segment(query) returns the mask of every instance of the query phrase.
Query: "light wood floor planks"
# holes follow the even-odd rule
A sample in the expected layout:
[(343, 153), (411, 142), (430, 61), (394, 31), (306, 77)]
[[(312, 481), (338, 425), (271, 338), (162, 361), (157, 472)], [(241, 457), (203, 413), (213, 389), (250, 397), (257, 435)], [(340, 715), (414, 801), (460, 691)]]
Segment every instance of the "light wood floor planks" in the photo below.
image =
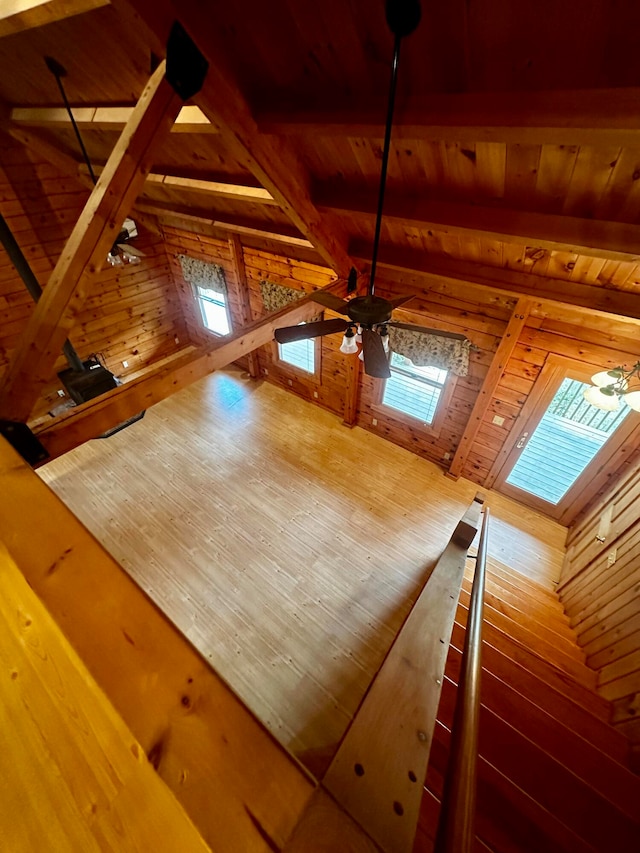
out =
[[(449, 481), (437, 467), (365, 430), (345, 428), (338, 418), (271, 385), (246, 381), (238, 370), (213, 375), (155, 406), (141, 422), (104, 441), (92, 441), (42, 468), (38, 472), (159, 605), (284, 744), (300, 755), (338, 742), (426, 577), (478, 488), (468, 480)], [(488, 501), (493, 513), (489, 553), (551, 589), (559, 576), (566, 530), (559, 525), (492, 492)]]

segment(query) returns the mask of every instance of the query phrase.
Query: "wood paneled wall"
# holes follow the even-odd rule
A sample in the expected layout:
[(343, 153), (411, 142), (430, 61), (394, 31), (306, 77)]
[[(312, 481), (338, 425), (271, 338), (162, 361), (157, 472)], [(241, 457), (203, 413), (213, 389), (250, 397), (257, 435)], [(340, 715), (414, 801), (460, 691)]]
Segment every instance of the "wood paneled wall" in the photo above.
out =
[[(124, 377), (184, 346), (189, 338), (179, 297), (171, 277), (164, 243), (159, 236), (152, 234), (139, 224), (139, 234), (135, 245), (146, 254), (139, 265), (112, 268), (107, 264), (97, 275), (70, 338), (82, 359), (96, 352), (115, 375)], [(18, 144), (2, 135), (3, 148), (0, 154), (0, 210), (42, 287), (46, 287), (48, 278), (88, 197), (87, 191), (76, 182), (59, 174), (53, 166), (40, 161)], [(0, 248), (0, 373), (4, 370), (33, 310), (33, 301), (3, 248)], [(61, 386), (55, 375), (34, 412), (34, 416), (41, 415), (60, 402), (57, 391)], [(62, 356), (54, 368), (58, 372), (67, 366)]]
[[(414, 292), (415, 298), (394, 314), (397, 319), (427, 327), (463, 333), (474, 343), (468, 376), (457, 378), (439, 429), (434, 431), (379, 406), (380, 382), (361, 373), (355, 423), (447, 468), (455, 453), (477, 397), (516, 304), (516, 299), (498, 293), (481, 305), (468, 296), (391, 280), (388, 276), (377, 281), (376, 291), (385, 297)], [(492, 397), (461, 474), (481, 485), (491, 484), (516, 434), (518, 418), (549, 355), (566, 358), (577, 368), (611, 367), (635, 361), (633, 340), (624, 324), (610, 324), (607, 332), (596, 317), (591, 328), (580, 322), (552, 318), (537, 304), (529, 317)], [(342, 416), (347, 392), (350, 358), (339, 353), (341, 335), (330, 335), (321, 339), (321, 368), (317, 376), (307, 375), (279, 361), (275, 344), (259, 349), (260, 376)], [(229, 290), (229, 306), (234, 328), (241, 328), (240, 293), (228, 241), (165, 224), (163, 228), (173, 273), (184, 302), (183, 309), (189, 320), (192, 339), (206, 337), (190, 286), (183, 281), (176, 255), (182, 253), (217, 263), (224, 268)], [(243, 253), (250, 293), (251, 316), (254, 320), (265, 314), (258, 283), (265, 279), (307, 292), (329, 283), (334, 276), (323, 266), (244, 246)], [(501, 426), (493, 423), (495, 415), (503, 419)], [(337, 316), (326, 310), (325, 317)]]
[(640, 771), (640, 522), (637, 503), (640, 499), (640, 470), (632, 472), (595, 505), (584, 519), (570, 529), (567, 552), (559, 589), (559, 594), (587, 656), (587, 663), (598, 672), (598, 691), (613, 703), (613, 722), (632, 740), (636, 769)]
[[(512, 300), (498, 300), (489, 308), (475, 306), (469, 302), (424, 294), (410, 304), (410, 310), (397, 311), (398, 318), (425, 326), (468, 333), (478, 348), (473, 354), (469, 376), (457, 379), (449, 406), (438, 434), (410, 425), (400, 417), (378, 408), (380, 382), (363, 375), (357, 414), (358, 425), (377, 433), (430, 460), (446, 465), (445, 454), (453, 455), (488, 367), (510, 313)], [(320, 372), (313, 377), (279, 361), (275, 344), (261, 348), (258, 355), (261, 376), (341, 416), (344, 411), (349, 358), (339, 352), (341, 335), (322, 337)], [(265, 313), (259, 286), (261, 280), (267, 280), (306, 292), (326, 286), (334, 279), (333, 273), (323, 266), (250, 248), (243, 247), (252, 318), (258, 318)], [(234, 327), (239, 328), (239, 290), (228, 244), (213, 237), (164, 226), (167, 250), (172, 257), (172, 270), (186, 301), (185, 314), (193, 310), (194, 296), (182, 279), (179, 263), (173, 259), (180, 252), (219, 264), (224, 268), (229, 290), (229, 306)], [(404, 291), (399, 285), (386, 281), (380, 283), (379, 293), (389, 295)], [(201, 328), (193, 334), (202, 334), (202, 323), (193, 313), (190, 320)], [(337, 316), (326, 310), (325, 317)]]

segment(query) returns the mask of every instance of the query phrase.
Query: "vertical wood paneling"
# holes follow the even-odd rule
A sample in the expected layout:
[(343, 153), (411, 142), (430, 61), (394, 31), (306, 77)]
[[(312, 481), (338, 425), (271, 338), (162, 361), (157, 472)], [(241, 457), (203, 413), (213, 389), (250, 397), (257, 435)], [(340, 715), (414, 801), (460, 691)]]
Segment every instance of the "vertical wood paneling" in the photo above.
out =
[(640, 573), (640, 524), (637, 509), (640, 498), (640, 472), (637, 468), (602, 497), (585, 518), (569, 530), (568, 549), (558, 591), (562, 602), (587, 656), (587, 663), (598, 672), (598, 689), (601, 695), (614, 702), (614, 721), (632, 740), (637, 762), (640, 767), (640, 730), (637, 724), (636, 716), (640, 701)]

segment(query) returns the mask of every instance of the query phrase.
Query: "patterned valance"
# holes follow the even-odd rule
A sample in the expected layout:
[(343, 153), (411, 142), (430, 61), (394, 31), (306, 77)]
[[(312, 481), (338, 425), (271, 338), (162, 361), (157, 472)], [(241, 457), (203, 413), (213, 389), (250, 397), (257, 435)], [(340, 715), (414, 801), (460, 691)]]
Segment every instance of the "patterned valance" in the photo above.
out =
[(468, 372), (470, 350), (473, 344), (468, 339), (451, 338), (429, 333), (395, 328), (390, 325), (389, 330), (389, 341), (391, 350), (411, 360), (415, 366), (429, 366), (447, 370), (458, 376), (466, 376)]
[(177, 257), (181, 265), (183, 276), (186, 281), (191, 283), (195, 286), (227, 296), (227, 287), (223, 268), (221, 266), (179, 254)]
[(265, 280), (260, 281), (261, 296), (267, 313), (279, 310), (291, 303), (302, 298), (306, 295), (303, 291), (292, 288)]

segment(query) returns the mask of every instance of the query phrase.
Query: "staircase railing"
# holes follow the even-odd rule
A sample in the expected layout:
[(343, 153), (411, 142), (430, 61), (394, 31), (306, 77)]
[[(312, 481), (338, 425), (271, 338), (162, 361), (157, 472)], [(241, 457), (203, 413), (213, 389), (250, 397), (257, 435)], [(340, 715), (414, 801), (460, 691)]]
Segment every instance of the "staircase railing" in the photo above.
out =
[(442, 797), (440, 815), (434, 853), (471, 853), (474, 845), (475, 828), (476, 775), (478, 732), (479, 728), (482, 632), (489, 509), (485, 507), (479, 543), (466, 630), (464, 647), (452, 731), (449, 759)]

